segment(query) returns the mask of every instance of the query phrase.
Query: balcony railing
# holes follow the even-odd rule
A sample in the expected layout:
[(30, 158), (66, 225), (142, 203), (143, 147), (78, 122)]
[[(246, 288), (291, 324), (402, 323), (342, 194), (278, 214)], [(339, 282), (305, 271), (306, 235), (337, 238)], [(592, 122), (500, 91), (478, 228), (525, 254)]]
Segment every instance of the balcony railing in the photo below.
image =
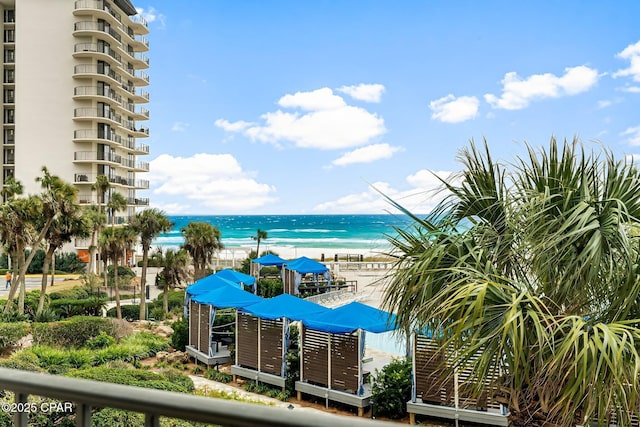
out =
[[(2, 388), (15, 393), (15, 403), (27, 404), (30, 394), (54, 399), (70, 404), (75, 415), (75, 425), (79, 427), (91, 426), (92, 408), (116, 408), (145, 414), (145, 426), (158, 426), (162, 417), (174, 418), (196, 422), (218, 424), (229, 426), (257, 426), (322, 427), (326, 426), (339, 427), (398, 427), (395, 423), (329, 414), (225, 400), (172, 392), (121, 385), (10, 369), (0, 367), (0, 384)], [(14, 413), (14, 425), (22, 427), (28, 424), (28, 411)]]
[(147, 198), (128, 198), (128, 203), (129, 205), (142, 206), (148, 206), (149, 204), (149, 199)]
[(100, 46), (95, 43), (80, 43), (75, 45), (74, 50), (77, 53), (85, 52), (98, 53), (102, 53), (107, 55), (115, 60), (120, 63), (122, 59), (120, 55), (114, 50), (107, 46)]
[(74, 23), (74, 31), (93, 31), (102, 32), (109, 35), (118, 42), (121, 42), (121, 36), (113, 28), (105, 27), (105, 25), (97, 22), (91, 21), (82, 21)]
[(145, 171), (146, 172), (150, 171), (149, 170), (149, 163), (147, 162), (138, 162), (136, 165), (136, 169)]
[(85, 64), (81, 64), (74, 67), (74, 74), (96, 74), (105, 75), (116, 81), (117, 83), (122, 84), (122, 77), (118, 74), (112, 70), (105, 71), (105, 68), (100, 69), (95, 65)]
[(114, 90), (105, 91), (103, 88), (95, 86), (83, 86), (74, 88), (74, 96), (103, 96), (113, 100), (121, 104), (123, 101), (122, 97), (117, 94)]
[(114, 142), (118, 144), (122, 144), (123, 138), (112, 131), (108, 134), (99, 135), (97, 130), (89, 129), (82, 129), (74, 131), (74, 139), (100, 139)]
[(140, 144), (135, 147), (135, 149), (136, 151), (143, 152), (147, 154), (149, 154), (149, 145), (144, 144)]

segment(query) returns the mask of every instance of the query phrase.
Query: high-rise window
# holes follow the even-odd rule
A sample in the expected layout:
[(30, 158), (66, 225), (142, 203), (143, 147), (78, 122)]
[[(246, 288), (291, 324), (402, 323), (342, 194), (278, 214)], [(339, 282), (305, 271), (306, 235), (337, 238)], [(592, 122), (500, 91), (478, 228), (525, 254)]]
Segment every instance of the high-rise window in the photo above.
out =
[(11, 69), (5, 69), (4, 72), (4, 83), (11, 84), (15, 83), (15, 70)]
[(9, 48), (5, 48), (4, 51), (4, 55), (3, 62), (6, 63), (14, 63), (15, 61), (15, 53), (14, 49)]
[(15, 23), (15, 10), (10, 9), (6, 9), (5, 11), (4, 9), (4, 18), (3, 22), (6, 23)]
[(4, 123), (7, 124), (14, 124), (15, 122), (15, 110), (13, 109), (5, 109), (4, 112)]
[(4, 42), (7, 43), (15, 43), (15, 30), (13, 29), (5, 29), (4, 32)]
[(3, 102), (6, 103), (14, 103), (15, 101), (15, 90), (10, 88), (8, 89), (4, 89), (3, 94)]
[(12, 145), (15, 144), (15, 129), (5, 129), (4, 132), (4, 144), (8, 145)]

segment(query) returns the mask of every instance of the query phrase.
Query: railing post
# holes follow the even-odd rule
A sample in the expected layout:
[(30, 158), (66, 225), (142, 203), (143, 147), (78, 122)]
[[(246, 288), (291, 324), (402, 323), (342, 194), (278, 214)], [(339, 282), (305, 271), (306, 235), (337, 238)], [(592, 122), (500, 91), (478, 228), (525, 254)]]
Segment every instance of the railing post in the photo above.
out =
[(76, 406), (76, 421), (75, 423), (76, 427), (90, 427), (91, 425), (92, 410), (91, 406), (87, 404), (77, 403)]
[(159, 422), (160, 417), (156, 414), (150, 413), (146, 413), (145, 416), (145, 427), (159, 427), (160, 423)]
[[(16, 410), (13, 416), (14, 418), (14, 427), (28, 427), (28, 417), (29, 411), (23, 409), (21, 410)], [(16, 392), (14, 401), (19, 407), (28, 403), (28, 398), (29, 394)]]

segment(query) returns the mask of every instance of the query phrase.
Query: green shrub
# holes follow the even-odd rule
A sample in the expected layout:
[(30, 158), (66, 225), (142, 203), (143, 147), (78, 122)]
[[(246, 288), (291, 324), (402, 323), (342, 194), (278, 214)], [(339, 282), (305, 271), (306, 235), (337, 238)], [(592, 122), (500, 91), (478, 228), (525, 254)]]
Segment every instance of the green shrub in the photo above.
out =
[(181, 319), (171, 324), (171, 326), (174, 332), (171, 337), (171, 346), (175, 349), (179, 351), (185, 351), (186, 345), (188, 344), (189, 332), (189, 322), (188, 318), (181, 318)]
[(274, 297), (283, 293), (284, 289), (282, 280), (278, 279), (265, 279), (267, 278), (258, 280), (258, 294), (265, 298), (269, 298)]
[(99, 349), (103, 348), (108, 347), (116, 343), (116, 339), (109, 335), (107, 335), (104, 331), (100, 331), (99, 335), (91, 338), (87, 341), (85, 346), (90, 349)]
[(228, 383), (232, 381), (232, 375), (222, 372), (216, 369), (209, 369), (205, 372), (204, 377), (207, 379), (218, 382), (223, 383)]
[(82, 286), (77, 286), (70, 289), (63, 290), (52, 292), (48, 295), (51, 300), (64, 299), (74, 300), (83, 299), (94, 297), (107, 298), (107, 293), (97, 290), (98, 285), (95, 280), (95, 276), (91, 275), (92, 276), (84, 276), (82, 280), (86, 283)]
[(39, 367), (38, 363), (38, 359), (36, 355), (29, 349), (26, 349), (13, 353), (8, 359), (0, 360), (0, 367), (29, 371), (37, 372), (41, 372), (44, 370)]
[(111, 319), (96, 317), (79, 316), (57, 322), (47, 323), (34, 323), (32, 326), (32, 332), (34, 344), (38, 344), (67, 347), (79, 347), (83, 345), (92, 338), (98, 336), (102, 332), (117, 339), (116, 333), (118, 329), (116, 323)]
[(376, 370), (372, 386), (372, 403), (376, 416), (387, 416), (393, 419), (403, 418), (406, 414), (406, 403), (411, 397), (411, 381), (412, 365), (410, 359), (396, 359), (381, 369), (381, 371)]
[(111, 408), (105, 408), (93, 414), (91, 420), (91, 427), (102, 427), (125, 426), (141, 426), (145, 423), (143, 414), (134, 412)]
[[(162, 373), (155, 373), (150, 371), (142, 370), (115, 368), (110, 368), (103, 366), (80, 370), (70, 371), (66, 376), (77, 378), (91, 379), (92, 380), (148, 388), (169, 391), (188, 393), (193, 392), (193, 383), (189, 378), (177, 372), (173, 372), (168, 376)], [(185, 378), (178, 380), (178, 374)]]
[(169, 368), (167, 369), (161, 370), (158, 372), (168, 380), (185, 388), (189, 392), (193, 392), (195, 388), (192, 380), (180, 370), (173, 368)]
[(149, 314), (149, 318), (158, 321), (165, 320), (166, 316), (166, 315), (162, 307), (154, 307), (150, 310)]
[[(122, 318), (131, 321), (139, 320), (139, 305), (121, 305)], [(117, 311), (115, 306), (107, 311), (107, 316), (113, 318), (117, 317)]]
[(15, 323), (0, 323), (0, 353), (4, 352), (12, 348), (17, 344), (19, 340), (27, 335), (29, 330), (29, 324), (25, 322), (17, 322)]
[[(22, 314), (17, 311), (17, 302), (18, 301), (14, 300), (14, 306), (15, 308), (8, 312), (0, 312), (0, 322), (12, 323), (13, 322), (24, 322), (30, 320), (28, 314)], [(1, 305), (6, 305), (6, 299)]]
[(54, 311), (59, 316), (63, 318), (67, 318), (75, 316), (102, 316), (102, 310), (106, 303), (106, 299), (95, 296), (91, 296), (83, 299), (63, 299), (63, 298), (52, 300), (50, 303), (49, 308)]
[(39, 313), (34, 316), (33, 321), (41, 323), (54, 322), (58, 320), (58, 315), (55, 311), (50, 308), (45, 308)]

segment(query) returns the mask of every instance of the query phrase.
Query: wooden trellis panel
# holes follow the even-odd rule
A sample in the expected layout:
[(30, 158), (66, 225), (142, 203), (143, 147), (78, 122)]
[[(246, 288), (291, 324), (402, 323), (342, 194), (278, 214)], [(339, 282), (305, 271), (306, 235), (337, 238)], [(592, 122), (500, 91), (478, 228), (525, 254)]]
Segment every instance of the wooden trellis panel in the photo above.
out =
[(328, 333), (308, 329), (304, 328), (303, 332), (302, 349), (302, 378), (309, 382), (327, 387), (328, 377)]
[(260, 365), (260, 371), (280, 376), (282, 372), (282, 338), (283, 322), (280, 320), (275, 320), (261, 319), (260, 326), (261, 324), (260, 337), (261, 341), (260, 346), (261, 350)]
[(343, 390), (357, 393), (358, 389), (359, 377), (358, 366), (359, 368), (359, 348), (357, 335), (335, 334), (331, 334), (331, 388)]
[(237, 346), (236, 351), (238, 363), (241, 366), (257, 370), (258, 368), (258, 319), (251, 315), (243, 313), (238, 313), (238, 326), (236, 331), (237, 337)]
[(190, 301), (189, 306), (189, 345), (198, 348), (198, 336), (199, 308), (199, 304), (195, 303), (194, 301)]
[(199, 333), (198, 344), (199, 342), (198, 350), (203, 353), (209, 354), (210, 333), (211, 333), (209, 325), (210, 321), (209, 317), (210, 315), (210, 306), (205, 304), (199, 304)]

